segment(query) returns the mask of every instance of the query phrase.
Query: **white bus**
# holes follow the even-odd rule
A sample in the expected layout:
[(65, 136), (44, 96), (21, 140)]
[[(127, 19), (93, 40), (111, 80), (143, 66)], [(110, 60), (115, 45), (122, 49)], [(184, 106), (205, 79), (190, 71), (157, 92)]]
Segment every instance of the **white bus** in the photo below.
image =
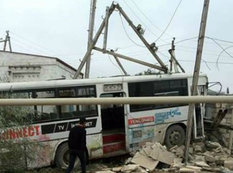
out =
[[(79, 121), (80, 117), (86, 117), (87, 143), (88, 151), (90, 159), (100, 158), (118, 155), (130, 152), (136, 150), (147, 142), (152, 142), (157, 141), (165, 144), (169, 147), (183, 144), (185, 140), (186, 125), (188, 110), (188, 104), (183, 104), (175, 105), (170, 103), (161, 105), (136, 105), (124, 104), (115, 105), (111, 104), (107, 105), (80, 105), (42, 106), (36, 105), (32, 106), (28, 106), (33, 113), (29, 114), (33, 123), (31, 125), (16, 129), (10, 128), (0, 132), (0, 139), (10, 139), (27, 138), (41, 142), (44, 147), (36, 154), (40, 159), (33, 163), (28, 163), (29, 168), (47, 166), (53, 162), (59, 167), (65, 168), (68, 163), (68, 149), (67, 140), (70, 128)], [(36, 98), (86, 98), (91, 97), (95, 98), (108, 97), (119, 97), (174, 96), (186, 96), (190, 95), (192, 76), (185, 74), (164, 74), (162, 75), (130, 76), (90, 79), (82, 79), (55, 81), (25, 82), (19, 83), (4, 83), (0, 84), (0, 93), (7, 93), (12, 98), (27, 98), (31, 99)], [(208, 81), (206, 75), (200, 75), (198, 86), (198, 93), (202, 95), (206, 95)], [(196, 108), (196, 120), (201, 119), (204, 113), (204, 104), (199, 104)], [(197, 136), (203, 133), (201, 128), (202, 122), (198, 121), (195, 127)]]

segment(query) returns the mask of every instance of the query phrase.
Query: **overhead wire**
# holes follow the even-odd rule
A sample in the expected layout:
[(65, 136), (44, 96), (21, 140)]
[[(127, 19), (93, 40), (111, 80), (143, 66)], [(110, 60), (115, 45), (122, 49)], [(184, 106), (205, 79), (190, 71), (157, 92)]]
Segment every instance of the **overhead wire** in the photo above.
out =
[(156, 42), (164, 35), (171, 23), (173, 19), (174, 18), (177, 11), (182, 1), (183, 0), (180, 0), (180, 1), (177, 6), (170, 20), (167, 25), (163, 31), (155, 41)]
[[(193, 37), (185, 39), (180, 40), (174, 43), (177, 44), (188, 41), (198, 38), (197, 36), (195, 37)], [(162, 47), (167, 45), (171, 45), (171, 43), (166, 43), (168, 44), (163, 44), (156, 46), (158, 47)]]
[(112, 64), (116, 67), (117, 67), (117, 69), (121, 72), (119, 73), (123, 74), (122, 70), (114, 63), (113, 62), (111, 59), (112, 58), (108, 55), (110, 54), (107, 54), (108, 58)]
[[(131, 1), (138, 10), (144, 17), (144, 18), (148, 20), (151, 25), (155, 28), (160, 31), (162, 31), (162, 29), (161, 29), (153, 23), (153, 21), (148, 17), (147, 16), (139, 7), (134, 1), (135, 0), (131, 0)], [(173, 37), (168, 34), (167, 35), (170, 37)]]
[[(22, 36), (19, 36), (21, 35), (14, 33), (16, 32), (11, 32), (12, 35), (13, 33), (14, 38), (21, 41), (21, 42), (25, 44), (31, 45), (27, 47), (32, 47), (36, 48), (41, 51), (48, 53), (52, 55), (56, 55), (56, 53), (42, 46), (37, 43), (26, 38)], [(22, 42), (21, 40), (22, 40), (24, 41)]]
[(219, 53), (216, 63), (217, 68), (219, 69), (219, 66), (218, 65), (220, 57), (222, 54), (224, 52), (228, 49), (232, 48), (233, 46), (230, 46), (226, 48)]
[(128, 34), (124, 25), (122, 17), (120, 13), (119, 14), (121, 21), (123, 29), (126, 35), (131, 42), (140, 47), (146, 48), (144, 47), (146, 46), (143, 46), (139, 44), (138, 44), (133, 40), (132, 40)]
[[(123, 1), (130, 10), (139, 21), (144, 25), (145, 25), (145, 26), (151, 34), (152, 34), (156, 37), (158, 37), (158, 35), (153, 32), (147, 25), (145, 22), (144, 24), (144, 22), (134, 11), (126, 1), (127, 0), (123, 0)], [(166, 41), (165, 41), (162, 39), (160, 40), (166, 43), (168, 42)]]

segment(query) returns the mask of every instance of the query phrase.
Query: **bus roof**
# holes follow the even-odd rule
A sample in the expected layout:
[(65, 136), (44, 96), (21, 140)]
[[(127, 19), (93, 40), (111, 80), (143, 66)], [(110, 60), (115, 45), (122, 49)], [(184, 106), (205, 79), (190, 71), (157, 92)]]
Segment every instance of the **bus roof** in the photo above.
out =
[[(81, 79), (63, 80), (43, 81), (24, 82), (6, 83), (0, 83), (0, 91), (6, 91), (23, 90), (38, 89), (55, 88), (66, 87), (79, 86), (83, 86), (99, 84), (103, 83), (106, 84), (110, 84), (126, 82), (147, 81), (156, 80), (175, 79), (188, 78), (192, 78), (192, 75), (184, 73), (178, 73), (174, 74), (169, 74), (149, 75), (128, 76), (107, 77), (99, 78)], [(201, 73), (200, 77), (208, 78), (207, 77), (207, 76)]]

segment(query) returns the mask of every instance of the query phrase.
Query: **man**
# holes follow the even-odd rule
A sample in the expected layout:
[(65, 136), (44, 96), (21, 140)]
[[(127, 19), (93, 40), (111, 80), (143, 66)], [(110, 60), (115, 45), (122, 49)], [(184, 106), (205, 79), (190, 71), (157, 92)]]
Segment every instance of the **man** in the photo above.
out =
[(85, 120), (84, 118), (80, 118), (80, 122), (71, 129), (69, 134), (68, 143), (69, 148), (70, 152), (70, 156), (69, 165), (66, 171), (66, 173), (70, 173), (72, 170), (73, 169), (76, 158), (78, 157), (80, 160), (81, 165), (82, 173), (86, 173), (86, 135), (85, 124)]

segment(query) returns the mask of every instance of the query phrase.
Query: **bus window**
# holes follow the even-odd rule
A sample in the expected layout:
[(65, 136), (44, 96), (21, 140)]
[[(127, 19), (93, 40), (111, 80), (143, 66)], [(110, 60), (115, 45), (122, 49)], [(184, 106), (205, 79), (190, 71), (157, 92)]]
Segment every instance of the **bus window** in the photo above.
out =
[[(34, 106), (35, 112), (35, 117), (34, 121), (36, 122), (47, 121), (53, 120), (58, 118), (58, 113), (56, 107), (57, 106), (51, 105), (36, 105)], [(55, 91), (51, 89), (52, 90), (46, 90), (34, 91), (33, 94), (33, 98), (55, 98)]]
[[(99, 115), (97, 113), (97, 105), (76, 105), (76, 112), (78, 116), (95, 116)], [(94, 97), (92, 98), (96, 97), (96, 91), (95, 86), (86, 86), (82, 87), (77, 87), (76, 90), (76, 97), (83, 98)]]
[[(62, 106), (58, 106), (60, 117), (60, 118), (64, 119), (62, 118), (68, 118), (73, 117), (73, 112), (76, 111), (76, 106), (74, 105), (60, 105)], [(60, 88), (62, 89), (58, 89), (58, 97), (61, 98), (70, 98), (75, 97), (75, 88)]]
[[(7, 107), (1, 107), (1, 112), (7, 112), (9, 113), (5, 113), (10, 115), (9, 117), (4, 120), (6, 120), (5, 125), (6, 123), (8, 127), (16, 125), (23, 125), (32, 123), (33, 115), (34, 111), (33, 106), (23, 106), (25, 107), (19, 106), (9, 106), (11, 107), (5, 106)], [(12, 92), (5, 93), (5, 92), (0, 96), (3, 98), (31, 98), (32, 94), (32, 92), (28, 91), (19, 91), (21, 92), (16, 91)]]
[[(165, 80), (157, 81), (141, 82), (129, 83), (129, 97), (140, 97), (159, 96), (184, 96), (188, 95), (187, 80), (188, 79), (178, 79), (174, 80)], [(130, 105), (130, 111), (132, 112), (148, 110), (155, 109), (171, 107), (178, 106), (183, 106), (181, 105), (164, 104), (162, 105)]]
[[(97, 106), (95, 105), (61, 105), (60, 107), (59, 105), (60, 118), (64, 119), (67, 118), (74, 118), (81, 117), (86, 116), (84, 117), (91, 116), (97, 116)], [(77, 97), (81, 98), (96, 97), (95, 88), (94, 86), (88, 86), (84, 87), (80, 87), (66, 88), (62, 88), (58, 89), (58, 97), (62, 98), (62, 97), (66, 98)]]

